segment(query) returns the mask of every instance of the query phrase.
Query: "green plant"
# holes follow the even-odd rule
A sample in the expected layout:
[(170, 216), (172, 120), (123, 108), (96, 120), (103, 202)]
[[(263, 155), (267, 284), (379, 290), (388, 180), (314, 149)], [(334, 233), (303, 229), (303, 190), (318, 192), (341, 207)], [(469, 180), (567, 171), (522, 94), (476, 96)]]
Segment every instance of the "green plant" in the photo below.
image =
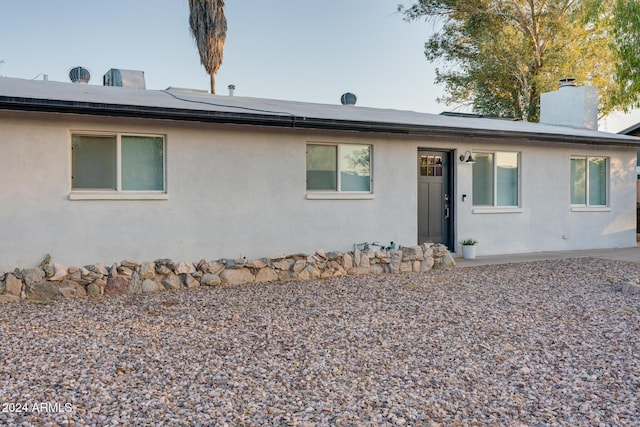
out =
[(475, 245), (479, 242), (474, 239), (466, 239), (460, 242), (460, 244), (466, 246)]

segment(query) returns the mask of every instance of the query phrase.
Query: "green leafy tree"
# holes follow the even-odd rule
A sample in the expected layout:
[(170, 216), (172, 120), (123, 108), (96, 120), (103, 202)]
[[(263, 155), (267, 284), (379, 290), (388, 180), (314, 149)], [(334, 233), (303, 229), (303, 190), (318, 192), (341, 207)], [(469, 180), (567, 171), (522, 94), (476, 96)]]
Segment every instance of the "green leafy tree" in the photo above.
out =
[(619, 91), (615, 94), (617, 103), (621, 104), (624, 111), (634, 108), (640, 107), (640, 101), (638, 97), (640, 90), (640, 0), (618, 0), (616, 4), (613, 22), (613, 38), (620, 60), (616, 62), (615, 80), (619, 87)]
[(439, 100), (448, 104), (471, 105), (474, 111), (482, 114), (514, 117), (528, 121), (538, 121), (540, 94), (557, 88), (559, 77), (574, 77), (581, 83), (598, 87), (600, 96), (599, 109), (602, 116), (613, 110), (623, 108), (627, 101), (614, 94), (619, 93), (619, 82), (613, 78), (618, 57), (611, 31), (614, 22), (615, 0), (420, 0), (408, 7), (397, 7), (407, 20), (426, 19), (438, 23), (440, 27), (425, 44), (425, 54), (428, 60), (441, 62), (445, 67), (436, 70), (436, 83), (445, 85), (445, 97)]
[(190, 14), (189, 21), (192, 34), (196, 42), (202, 64), (210, 76), (211, 93), (215, 95), (215, 76), (222, 64), (224, 44), (226, 40), (227, 22), (224, 12), (224, 0), (189, 0)]

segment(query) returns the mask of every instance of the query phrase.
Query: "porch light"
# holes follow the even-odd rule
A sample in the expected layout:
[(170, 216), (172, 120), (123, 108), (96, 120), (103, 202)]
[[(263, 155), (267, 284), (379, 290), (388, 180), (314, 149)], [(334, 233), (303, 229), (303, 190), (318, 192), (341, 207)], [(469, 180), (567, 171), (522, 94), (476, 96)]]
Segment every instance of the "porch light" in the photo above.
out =
[(463, 162), (470, 164), (474, 164), (475, 162), (470, 151), (466, 151), (464, 154), (459, 156), (460, 161)]

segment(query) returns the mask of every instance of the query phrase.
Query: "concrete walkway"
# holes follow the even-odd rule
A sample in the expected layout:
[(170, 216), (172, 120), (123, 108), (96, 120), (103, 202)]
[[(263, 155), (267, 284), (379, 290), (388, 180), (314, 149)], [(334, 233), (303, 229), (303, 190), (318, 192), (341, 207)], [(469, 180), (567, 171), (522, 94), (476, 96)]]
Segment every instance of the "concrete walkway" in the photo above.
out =
[(517, 254), (510, 254), (487, 256), (479, 256), (472, 260), (466, 260), (461, 257), (455, 257), (457, 267), (466, 267), (484, 265), (506, 264), (523, 262), (547, 260), (592, 257), (605, 259), (640, 263), (640, 246), (628, 248), (601, 249), (585, 250), (553, 251)]

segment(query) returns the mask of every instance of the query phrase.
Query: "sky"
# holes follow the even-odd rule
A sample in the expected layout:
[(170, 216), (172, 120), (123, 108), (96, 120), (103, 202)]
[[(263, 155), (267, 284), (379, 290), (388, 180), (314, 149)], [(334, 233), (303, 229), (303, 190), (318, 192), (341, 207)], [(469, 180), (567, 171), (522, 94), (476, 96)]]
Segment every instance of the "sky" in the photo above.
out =
[[(443, 94), (443, 87), (434, 85), (435, 69), (444, 65), (428, 62), (424, 55), (424, 43), (435, 29), (433, 23), (422, 21), (406, 22), (396, 10), (399, 3), (410, 5), (409, 0), (227, 0), (225, 8), (228, 24), (223, 63), (216, 77), (218, 95), (227, 95), (230, 83), (236, 86), (235, 95), (334, 104), (339, 104), (341, 95), (347, 91), (356, 94), (359, 106), (410, 110), (436, 114), (457, 108), (436, 102)], [(147, 89), (174, 87), (209, 90), (209, 77), (200, 63), (197, 49), (191, 35), (188, 20), (188, 0), (27, 0), (13, 1), (3, 0), (0, 5), (0, 69), (0, 76), (42, 80), (45, 73), (49, 80), (69, 81), (68, 71), (75, 66), (82, 66), (90, 70), (92, 77), (89, 84), (102, 85), (102, 75), (112, 68), (144, 71)], [(602, 120), (599, 129), (615, 133), (640, 121), (640, 112)]]

